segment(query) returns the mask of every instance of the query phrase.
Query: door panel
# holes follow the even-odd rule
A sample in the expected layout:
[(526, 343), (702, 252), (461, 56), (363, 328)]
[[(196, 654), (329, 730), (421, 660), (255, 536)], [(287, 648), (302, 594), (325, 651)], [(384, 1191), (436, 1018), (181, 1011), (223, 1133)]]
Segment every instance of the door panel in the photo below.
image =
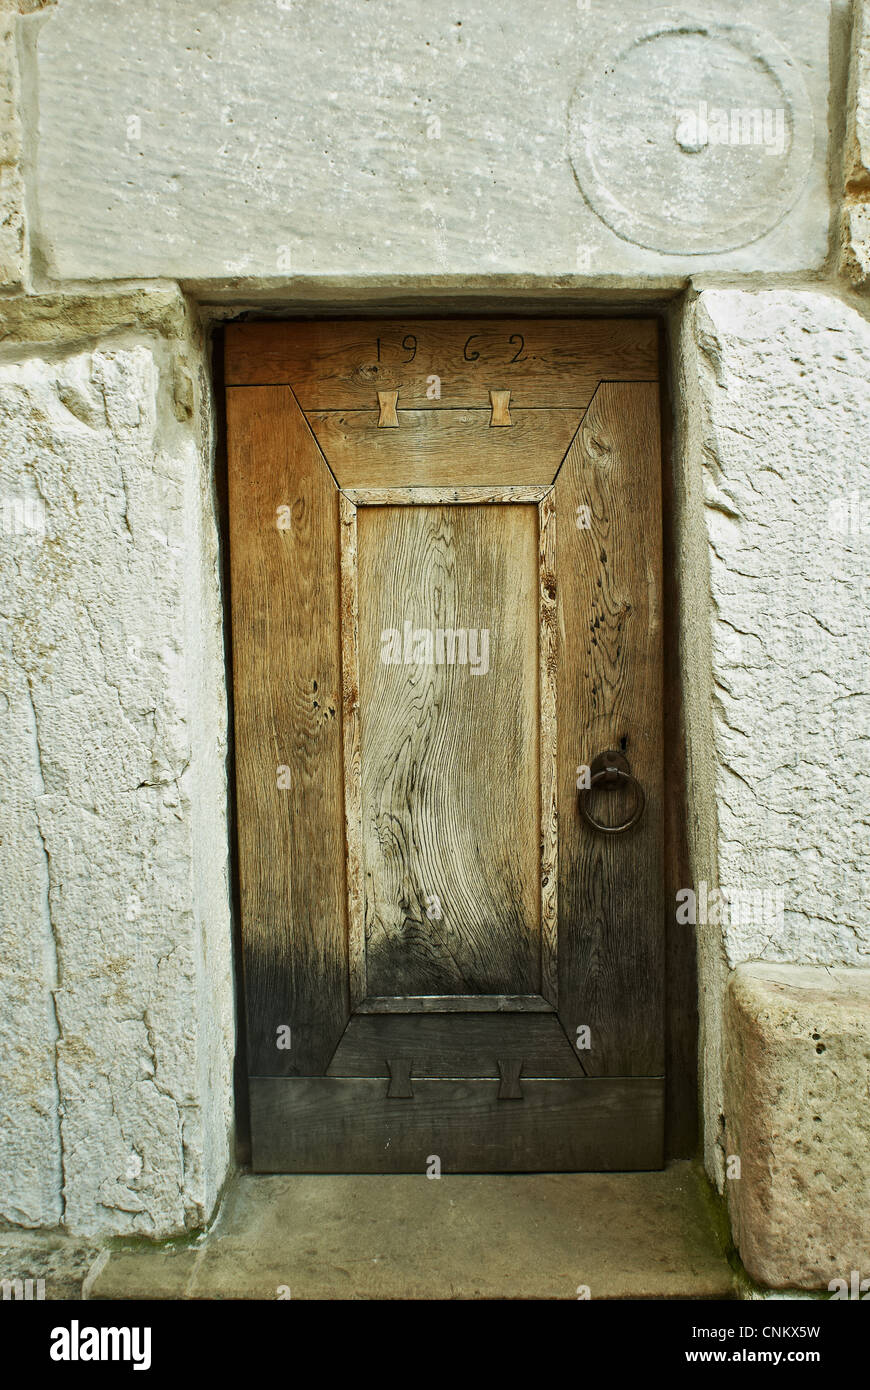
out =
[[(661, 531), (655, 324), (630, 321), (448, 321), (235, 325), (227, 333), (232, 600), (239, 852), (254, 1167), (262, 1171), (424, 1171), (430, 1154), (455, 1171), (651, 1167), (662, 1163)], [(587, 768), (595, 769), (595, 790), (577, 792)], [(622, 834), (605, 827), (636, 817)]]
[(510, 409), (510, 427), (491, 429), (491, 410), (449, 409), (403, 410), (399, 391), (395, 428), (378, 428), (379, 410), (310, 412), (307, 418), (341, 488), (404, 486), (412, 475), (419, 486), (433, 481), (444, 486), (550, 484), (582, 418), (582, 409)]
[[(569, 1036), (588, 1025), (594, 1044), (583, 1056), (588, 1073), (600, 1075), (655, 1075), (663, 1072), (663, 936), (656, 925), (663, 920), (662, 875), (661, 538), (657, 388), (651, 383), (602, 383), (561, 469), (555, 487), (560, 650), (558, 659), (560, 983), (560, 1007)], [(589, 765), (598, 752), (611, 746), (625, 752), (647, 798), (642, 820), (625, 835), (591, 834), (581, 821), (575, 786), (578, 765)], [(632, 813), (633, 791), (617, 787), (608, 792), (599, 812), (615, 825)]]
[[(249, 1058), (254, 1075), (319, 1074), (326, 1069), (349, 1014), (344, 840), (339, 588), (339, 544), (334, 483), (289, 388), (269, 386), (228, 391), (228, 426), (234, 454), (229, 496), (232, 575), (234, 708), (240, 885), (242, 899)], [(277, 1047), (280, 1027), (291, 1027), (291, 1049)]]
[(362, 803), (367, 995), (518, 994), (540, 991), (540, 918), (537, 747), (538, 714), (537, 509), (533, 506), (361, 507), (358, 528)]

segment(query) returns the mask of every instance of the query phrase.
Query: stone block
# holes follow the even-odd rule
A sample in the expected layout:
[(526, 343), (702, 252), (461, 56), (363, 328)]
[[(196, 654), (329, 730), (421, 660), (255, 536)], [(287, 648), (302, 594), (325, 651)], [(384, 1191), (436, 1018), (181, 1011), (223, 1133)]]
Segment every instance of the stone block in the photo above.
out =
[(718, 823), (718, 887), (737, 890), (733, 907), (722, 909), (722, 934), (730, 966), (751, 958), (861, 967), (870, 963), (870, 922), (866, 902), (866, 866), (870, 849), (866, 812), (870, 791), (870, 653), (866, 637), (870, 592), (870, 474), (866, 445), (870, 398), (870, 324), (838, 298), (817, 292), (708, 290), (694, 305), (694, 337), (698, 359), (697, 448), (701, 460), (712, 594), (713, 731)]
[(730, 978), (725, 1021), (726, 1153), (740, 1158), (741, 1176), (726, 1181), (733, 1232), (744, 1265), (755, 1281), (776, 1288), (827, 1288), (832, 1279), (843, 1278), (849, 1286), (853, 1270), (870, 1279), (870, 1105), (870, 970), (825, 969), (819, 967), (752, 964), (741, 965)]
[(2, 873), (2, 991), (0, 1190), (4, 1218), (25, 1224), (56, 1224), (85, 1237), (135, 1233), (158, 1236), (200, 1224), (208, 1217), (228, 1165), (233, 1031), (224, 767), (226, 732), (216, 534), (199, 419), (177, 409), (172, 377), (184, 345), (155, 340), (114, 342), (49, 358), (37, 354), (0, 365), (3, 638), (0, 660), (3, 798)]
[(690, 6), (679, 16), (634, 0), (616, 6), (549, 0), (500, 7), (496, 23), (487, 0), (471, 0), (460, 13), (445, 0), (413, 0), (400, 6), (355, 6), (332, 0), (312, 6), (281, 0), (177, 0), (173, 6), (131, 5), (119, 25), (115, 0), (68, 0), (28, 18), (39, 92), (35, 238), (48, 274), (57, 280), (168, 276), (204, 286), (294, 285), (308, 277), (452, 283), (476, 275), (516, 274), (617, 288), (621, 282), (676, 286), (697, 271), (796, 270), (822, 267), (828, 251), (827, 120), (831, 11), (827, 0), (798, 0), (759, 9), (755, 0)]

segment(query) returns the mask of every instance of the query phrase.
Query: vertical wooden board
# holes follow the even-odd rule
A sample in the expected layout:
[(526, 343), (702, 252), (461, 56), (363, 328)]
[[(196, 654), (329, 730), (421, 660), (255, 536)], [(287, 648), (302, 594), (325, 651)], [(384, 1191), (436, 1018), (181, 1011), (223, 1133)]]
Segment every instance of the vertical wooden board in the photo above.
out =
[[(250, 1071), (252, 1075), (318, 1075), (324, 1073), (348, 1017), (348, 972), (345, 892), (340, 663), (338, 492), (291, 391), (284, 386), (230, 388), (228, 392), (228, 452), (235, 723), (240, 882)], [(290, 1049), (277, 1047), (278, 1027), (290, 1026)]]
[[(540, 796), (538, 770), (538, 531), (536, 506), (365, 507), (358, 511), (361, 753), (367, 974), (369, 995), (512, 993), (538, 992), (540, 985)], [(439, 661), (438, 631), (461, 630), (477, 635), (478, 675), (470, 662), (447, 664), (448, 638)], [(390, 632), (396, 633), (398, 663), (388, 664)], [(488, 632), (488, 660), (484, 662), (483, 629)], [(406, 623), (410, 625), (411, 643), (406, 650)]]
[[(591, 1028), (591, 1048), (579, 1055), (589, 1075), (657, 1075), (663, 1070), (662, 727), (660, 447), (657, 386), (645, 383), (601, 383), (556, 481), (559, 637), (558, 690), (559, 850), (559, 1015), (571, 1040), (583, 1024)], [(580, 817), (576, 787), (577, 769), (608, 748), (623, 750), (646, 795), (646, 808), (640, 822), (624, 834), (605, 835), (592, 831)], [(597, 816), (615, 824), (630, 812), (631, 795), (622, 791), (597, 793), (593, 808)]]
[(558, 848), (557, 703), (558, 618), (556, 591), (556, 536), (554, 495), (552, 488), (539, 504), (539, 656), (541, 831), (541, 993), (555, 1007), (558, 996), (558, 953), (557, 868)]
[(360, 762), (358, 584), (358, 539), (356, 506), (342, 493), (340, 497), (341, 541), (341, 607), (344, 769), (348, 920), (349, 979), (351, 1006), (357, 1005), (365, 996), (365, 939), (362, 861), (361, 777)]

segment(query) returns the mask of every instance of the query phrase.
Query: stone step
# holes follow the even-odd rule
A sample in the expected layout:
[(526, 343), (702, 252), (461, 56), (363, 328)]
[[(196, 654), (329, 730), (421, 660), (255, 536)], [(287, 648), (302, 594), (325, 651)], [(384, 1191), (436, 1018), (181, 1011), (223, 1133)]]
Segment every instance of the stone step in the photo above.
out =
[(660, 1172), (620, 1174), (446, 1175), (437, 1180), (420, 1176), (239, 1176), (231, 1185), (212, 1231), (192, 1246), (114, 1249), (90, 1281), (88, 1296), (93, 1299), (478, 1299), (577, 1299), (585, 1288), (592, 1299), (728, 1299), (738, 1296), (731, 1268), (717, 1240), (702, 1178), (689, 1162), (677, 1162)]

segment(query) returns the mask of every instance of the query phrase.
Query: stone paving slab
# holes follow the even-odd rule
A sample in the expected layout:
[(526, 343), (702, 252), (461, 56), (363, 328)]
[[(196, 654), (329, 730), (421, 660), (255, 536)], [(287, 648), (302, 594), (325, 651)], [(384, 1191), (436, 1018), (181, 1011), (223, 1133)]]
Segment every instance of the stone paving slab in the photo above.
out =
[[(33, 1230), (17, 1228), (0, 1228), (0, 1297), (7, 1301), (7, 1282), (9, 1301), (30, 1293), (35, 1299), (41, 1294), (47, 1300), (80, 1299), (84, 1280), (100, 1254), (99, 1244), (70, 1237), (60, 1230)], [(17, 1292), (15, 1285), (20, 1281), (22, 1288)], [(31, 1281), (30, 1290), (25, 1286)]]
[(582, 1285), (593, 1299), (728, 1299), (736, 1296), (732, 1272), (717, 1241), (700, 1177), (689, 1163), (675, 1163), (663, 1172), (625, 1174), (449, 1175), (433, 1181), (421, 1176), (239, 1176), (231, 1187), (210, 1233), (191, 1247), (115, 1250), (91, 1279), (88, 1296), (95, 1299), (422, 1299), (576, 1299)]

